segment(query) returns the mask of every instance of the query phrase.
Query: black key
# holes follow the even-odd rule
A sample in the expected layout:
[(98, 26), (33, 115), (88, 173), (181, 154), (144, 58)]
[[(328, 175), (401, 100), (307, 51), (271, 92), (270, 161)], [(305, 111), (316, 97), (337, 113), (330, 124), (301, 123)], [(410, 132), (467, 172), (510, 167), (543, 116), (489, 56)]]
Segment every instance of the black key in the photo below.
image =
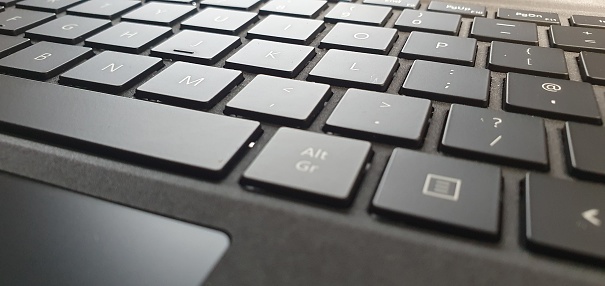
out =
[(426, 227), (433, 227), (439, 230), (453, 232), (481, 239), (496, 240), (500, 238), (501, 178), (501, 171), (498, 167), (397, 148), (393, 152), (371, 204), (371, 211), (382, 215), (405, 220)]
[(486, 17), (487, 13), (485, 6), (474, 5), (470, 4), (461, 4), (448, 2), (436, 1), (431, 1), (427, 9), (431, 11), (458, 14), (465, 16), (476, 17), (474, 16), (482, 17)]
[(550, 27), (549, 34), (552, 46), (568, 51), (572, 51), (577, 52), (584, 51), (605, 52), (605, 30), (601, 29), (584, 28), (553, 25)]
[(261, 3), (261, 0), (203, 0), (199, 3), (202, 7), (207, 6), (215, 6), (227, 8), (231, 8), (247, 10), (251, 10)]
[(586, 52), (581, 52), (578, 61), (579, 66), (582, 77), (583, 80), (594, 84), (601, 85), (605, 85), (605, 55), (596, 53)]
[(310, 18), (315, 18), (319, 15), (321, 11), (327, 7), (327, 1), (301, 1), (279, 0), (271, 0), (264, 5), (260, 10), (261, 14), (273, 13), (274, 14), (280, 14), (290, 16), (296, 16)]
[(315, 200), (321, 202), (344, 206), (348, 205), (352, 202), (357, 186), (363, 175), (366, 165), (370, 160), (372, 156), (371, 144), (368, 142), (287, 128), (280, 128), (244, 173), (241, 180), (243, 184), (282, 194), (287, 194)]
[(70, 8), (67, 10), (67, 14), (107, 19), (115, 19), (129, 11), (141, 5), (141, 1), (115, 0), (91, 0)]
[(401, 89), (402, 94), (441, 101), (487, 107), (488, 103), (490, 83), (490, 75), (489, 70), (480, 68), (466, 67), (454, 65), (417, 60), (413, 64), (411, 69)]
[(440, 13), (426, 11), (404, 10), (396, 22), (395, 27), (400, 30), (408, 32), (415, 31), (421, 31), (435, 33), (439, 33), (451, 35), (457, 35), (461, 25), (461, 16), (457, 15)]
[(36, 44), (19, 51), (4, 58), (0, 59), (0, 71), (14, 75), (36, 79), (45, 80), (55, 76), (70, 68), (79, 62), (94, 55), (92, 49), (76, 46), (70, 46), (46, 42), (40, 42)]
[(31, 43), (29, 39), (25, 38), (9, 36), (0, 35), (0, 58), (4, 57), (15, 52), (24, 48), (30, 45)]
[(18, 35), (31, 28), (56, 18), (54, 14), (44, 12), (32, 11), (20, 9), (11, 9), (11, 10), (0, 13), (0, 34), (14, 35)]
[(499, 8), (496, 17), (501, 19), (530, 22), (535, 23), (541, 25), (560, 25), (559, 15), (555, 13), (550, 13), (533, 11), (519, 10), (513, 9)]
[(172, 29), (167, 27), (152, 26), (135, 23), (122, 22), (98, 34), (91, 37), (85, 41), (85, 45), (91, 47), (95, 48), (134, 53), (140, 53), (147, 49), (154, 44), (167, 37), (172, 33)]
[(369, 53), (373, 53), (385, 55), (389, 52), (398, 36), (396, 29), (377, 27), (344, 23), (337, 23), (332, 29), (321, 41), (319, 47), (329, 49), (339, 49), (355, 51)]
[(508, 164), (543, 170), (549, 169), (544, 121), (539, 118), (486, 109), (453, 104), (450, 110), (440, 148), (445, 152), (474, 159), (490, 161), (499, 164)]
[(247, 34), (247, 38), (253, 38), (277, 41), (303, 45), (307, 45), (325, 28), (322, 20), (303, 19), (276, 15), (269, 15), (262, 21), (249, 30)]
[(573, 26), (581, 27), (596, 28), (605, 28), (605, 17), (590, 16), (580, 15), (572, 15), (569, 22)]
[(395, 8), (399, 8), (406, 9), (404, 8), (414, 9), (418, 9), (420, 6), (420, 0), (395, 0), (397, 1), (389, 0), (364, 0), (363, 3), (366, 4), (370, 4), (388, 6)]
[(73, 69), (72, 69), (60, 76), (60, 83), (87, 88), (100, 91), (114, 93), (118, 93), (132, 87), (148, 75), (164, 66), (162, 60), (158, 58), (145, 56), (127, 54), (109, 51), (105, 51)]
[(328, 119), (323, 129), (325, 131), (368, 140), (379, 141), (387, 143), (412, 147), (421, 147), (427, 130), (432, 111), (431, 102), (428, 100), (382, 93), (373, 92), (355, 89), (349, 89), (340, 101), (335, 109)]
[(226, 61), (225, 66), (227, 68), (239, 69), (253, 73), (264, 73), (284, 77), (295, 77), (316, 54), (313, 47), (281, 43), (255, 39), (251, 41)]
[(334, 6), (330, 12), (324, 16), (324, 20), (331, 23), (342, 22), (347, 22), (351, 23), (372, 25), (379, 26), (383, 26), (388, 20), (392, 13), (392, 9), (388, 7), (347, 3), (340, 2)]
[(595, 124), (602, 124), (601, 117), (592, 86), (587, 83), (527, 75), (512, 73), (508, 73), (506, 83), (506, 99), (504, 103), (504, 109), (508, 111), (512, 111), (563, 120), (570, 120)]
[(166, 104), (187, 108), (202, 110), (208, 109), (230, 92), (229, 91), (243, 80), (242, 72), (225, 69), (198, 65), (188, 63), (176, 62), (166, 69), (139, 87), (136, 92), (135, 97), (156, 100)]
[(168, 26), (172, 26), (183, 19), (191, 15), (197, 11), (195, 6), (165, 3), (151, 2), (123, 16), (122, 19), (126, 21), (161, 25)]
[(476, 17), (474, 21), (470, 36), (481, 41), (503, 41), (523, 44), (538, 45), (538, 41), (537, 28), (536, 24), (503, 20), (480, 18)]
[(197, 176), (222, 177), (237, 157), (261, 132), (259, 123), (255, 122), (184, 109), (171, 107), (159, 104), (71, 88), (63, 86), (32, 81), (0, 75), (0, 85), (4, 91), (0, 95), (0, 121), (6, 130), (29, 137), (97, 154), (149, 165), (155, 168), (163, 168), (170, 171), (186, 171)]
[(20, 0), (0, 0), (0, 5), (8, 7), (9, 6), (11, 6), (15, 4), (15, 3), (19, 1)]
[(25, 36), (37, 40), (42, 40), (68, 44), (75, 44), (96, 33), (107, 27), (111, 26), (111, 22), (106, 20), (94, 19), (67, 15), (26, 31)]
[(286, 125), (296, 127), (308, 127), (319, 112), (331, 94), (330, 86), (322, 84), (279, 78), (263, 75), (258, 75), (226, 105), (224, 112), (227, 114), (247, 117), (258, 120), (273, 122), (282, 125)]
[(492, 42), (489, 56), (488, 69), (499, 72), (514, 72), (567, 79), (569, 75), (565, 58), (564, 52), (559, 49), (547, 48), (523, 45), (500, 42)]
[(257, 14), (252, 12), (236, 11), (226, 9), (206, 8), (192, 17), (184, 21), (181, 25), (184, 29), (190, 29), (207, 31), (220, 33), (233, 34), (231, 35), (237, 34), (249, 25), (258, 19)]
[(567, 122), (563, 131), (564, 142), (567, 159), (567, 165), (570, 172), (573, 176), (583, 179), (605, 181), (605, 153), (601, 151), (605, 143), (605, 133), (602, 127), (576, 123), (572, 122)]
[(393, 76), (399, 65), (398, 61), (396, 57), (369, 54), (338, 50), (329, 50), (311, 71), (308, 77), (309, 80), (328, 84), (349, 87), (353, 87), (378, 91), (385, 91), (392, 80)]
[(605, 262), (605, 216), (605, 193), (602, 186), (553, 178), (545, 175), (528, 173), (523, 184), (524, 195), (522, 208), (524, 211), (523, 222), (525, 229), (523, 234), (529, 249), (551, 255), (557, 255), (576, 258), (584, 262), (593, 261)]
[(161, 44), (151, 49), (151, 55), (164, 58), (201, 64), (211, 65), (215, 63), (242, 43), (239, 37), (227, 35), (223, 35), (211, 33), (186, 30), (184, 30), (172, 37)]
[(64, 12), (70, 7), (75, 5), (86, 0), (24, 0), (26, 1), (21, 1), (16, 4), (16, 8), (23, 8), (33, 10), (43, 11), (55, 13), (59, 13)]
[(422, 59), (470, 66), (474, 65), (476, 51), (477, 49), (477, 40), (450, 36), (432, 34), (421, 32), (412, 32), (409, 36), (400, 54), (400, 57), (411, 59)]

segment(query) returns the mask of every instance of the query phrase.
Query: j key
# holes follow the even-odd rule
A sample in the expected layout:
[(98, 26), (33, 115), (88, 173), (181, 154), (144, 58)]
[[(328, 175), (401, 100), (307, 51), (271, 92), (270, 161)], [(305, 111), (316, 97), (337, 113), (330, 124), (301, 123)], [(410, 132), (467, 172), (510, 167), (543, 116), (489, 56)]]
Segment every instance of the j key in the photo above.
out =
[(206, 8), (192, 17), (184, 21), (181, 26), (186, 29), (202, 30), (207, 31), (221, 33), (231, 34), (233, 35), (238, 33), (246, 27), (258, 19), (257, 14), (252, 12), (236, 11), (226, 9)]
[(463, 38), (451, 36), (439, 35), (421, 32), (412, 32), (409, 36), (400, 54), (400, 57), (411, 59), (421, 59), (471, 66), (474, 64), (475, 56), (478, 42), (474, 39)]
[(389, 0), (364, 0), (363, 3), (366, 4), (370, 4), (388, 6), (395, 8), (401, 8), (418, 9), (420, 6), (420, 0), (401, 0), (397, 1)]
[(379, 141), (387, 143), (419, 148), (424, 140), (432, 110), (431, 104), (429, 100), (354, 89), (349, 89), (328, 119), (323, 131), (336, 133), (367, 140)]
[(118, 93), (127, 89), (133, 86), (145, 77), (164, 66), (161, 59), (152, 57), (127, 54), (109, 51), (105, 51), (73, 69), (72, 69), (60, 76), (60, 83), (75, 86), (82, 87), (104, 92), (114, 93)]
[(560, 179), (538, 174), (528, 173), (523, 183), (524, 198), (522, 198), (524, 214), (524, 237), (530, 249), (552, 255), (557, 254), (571, 258), (577, 258), (584, 262), (589, 261), (605, 262), (605, 215), (605, 194), (602, 185), (597, 185)]
[(583, 80), (594, 84), (601, 85), (605, 85), (605, 55), (596, 53), (588, 52), (581, 52), (578, 61), (579, 66), (580, 70)]
[(444, 152), (480, 160), (490, 161), (499, 164), (508, 164), (542, 170), (549, 170), (549, 164), (547, 150), (545, 128), (543, 119), (498, 111), (460, 105), (452, 105), (450, 110), (441, 144), (441, 148)]
[(485, 17), (487, 14), (486, 7), (477, 5), (462, 4), (447, 2), (435, 1), (431, 1), (428, 7), (428, 10), (438, 12), (450, 13), (459, 14), (465, 16), (475, 17), (476, 16), (481, 17)]
[(500, 42), (492, 42), (490, 52), (488, 66), (490, 70), (501, 72), (514, 72), (567, 79), (569, 75), (563, 51), (559, 49), (547, 48), (523, 45)]
[(341, 49), (361, 52), (381, 54), (385, 55), (389, 52), (398, 36), (396, 29), (377, 27), (344, 23), (337, 23), (329, 33), (322, 40), (319, 46), (320, 48), (333, 49)]
[(605, 17), (590, 16), (578, 15), (572, 15), (570, 19), (570, 24), (573, 26), (581, 27), (596, 28), (605, 28)]
[(24, 31), (41, 24), (49, 21), (57, 17), (53, 14), (44, 12), (32, 11), (20, 9), (12, 9), (7, 11), (0, 13), (0, 34), (15, 35), (23, 33)]
[(284, 77), (295, 77), (314, 56), (316, 53), (313, 47), (281, 43), (255, 39), (251, 41), (226, 61), (225, 66), (227, 68), (239, 69), (253, 73), (264, 73)]
[(183, 30), (178, 34), (165, 41), (159, 45), (151, 49), (151, 55), (163, 58), (194, 63), (210, 65), (215, 63), (242, 43), (239, 37), (233, 36), (187, 30)]
[(504, 105), (505, 110), (524, 113), (563, 120), (570, 120), (602, 125), (601, 117), (592, 86), (587, 83), (556, 79), (511, 73), (507, 74), (506, 89), (506, 99)]
[(76, 16), (67, 15), (26, 31), (25, 36), (37, 40), (42, 40), (68, 44), (75, 44), (96, 33), (107, 27), (111, 26), (111, 22), (106, 20), (85, 18)]
[(161, 25), (168, 26), (173, 26), (173, 25), (197, 11), (195, 6), (189, 5), (174, 4), (166, 3), (151, 2), (123, 16), (122, 19), (126, 21)]
[(323, 21), (317, 20), (296, 18), (276, 15), (269, 15), (262, 21), (249, 30), (247, 34), (247, 38), (254, 38), (278, 41), (296, 44), (307, 45), (324, 29)]
[(476, 238), (491, 240), (497, 240), (500, 235), (501, 192), (502, 186), (500, 168), (484, 164), (397, 148), (391, 156), (370, 207), (372, 212), (382, 215), (397, 218), (426, 227), (430, 227)]
[(605, 140), (605, 133), (602, 127), (576, 123), (571, 122), (567, 122), (563, 131), (564, 143), (566, 149), (567, 163), (570, 173), (577, 178), (605, 181), (605, 154), (602, 150)]
[(0, 121), (3, 126), (10, 126), (13, 132), (44, 141), (119, 159), (144, 164), (172, 171), (183, 171), (192, 174), (215, 178), (222, 177), (237, 158), (262, 131), (259, 124), (260, 123), (179, 108), (138, 100), (83, 90), (0, 75), (0, 85), (4, 91), (0, 95)]
[(499, 8), (497, 12), (497, 18), (502, 19), (518, 21), (522, 21), (535, 23), (541, 25), (560, 25), (559, 15), (555, 13), (550, 13), (533, 11), (519, 10)]
[(204, 0), (200, 2), (201, 7), (208, 6), (216, 6), (226, 8), (233, 8), (237, 9), (250, 10), (252, 9), (262, 1), (260, 0)]
[(551, 40), (551, 45), (554, 47), (560, 48), (567, 51), (572, 51), (577, 52), (584, 51), (605, 52), (605, 30), (600, 29), (573, 27), (554, 25), (550, 27), (549, 36)]
[(370, 160), (373, 154), (370, 143), (353, 139), (344, 138), (287, 128), (280, 128), (245, 172), (241, 180), (243, 184), (255, 187), (280, 194), (296, 196), (334, 205), (343, 206), (349, 205), (354, 197), (357, 186), (363, 175), (366, 165)]
[(388, 87), (399, 64), (397, 58), (393, 57), (338, 50), (329, 50), (312, 70), (309, 74), (308, 79), (314, 81), (334, 85), (366, 89), (378, 91), (385, 91)]
[(70, 46), (46, 42), (40, 42), (8, 56), (4, 58), (0, 59), (0, 71), (19, 76), (36, 79), (45, 80), (55, 76), (61, 73), (84, 59), (94, 56), (92, 49), (75, 46)]
[(25, 38), (9, 36), (0, 35), (0, 58), (4, 57), (28, 46), (31, 44), (29, 39)]
[(133, 9), (141, 5), (141, 1), (117, 0), (91, 0), (70, 8), (67, 10), (67, 14), (107, 19), (115, 19)]
[(533, 23), (527, 23), (503, 20), (480, 18), (475, 18), (471, 32), (471, 37), (475, 38), (481, 41), (503, 41), (523, 44), (538, 45), (537, 25)]
[(47, 11), (45, 12), (59, 13), (64, 12), (70, 7), (76, 5), (85, 0), (54, 0), (50, 1), (46, 0), (24, 0), (26, 1), (21, 1), (16, 4), (16, 8), (23, 8), (32, 10)]
[(459, 31), (461, 23), (461, 16), (459, 15), (439, 13), (426, 11), (404, 10), (396, 22), (395, 27), (400, 30), (409, 32), (414, 31), (421, 31), (435, 33), (439, 33), (451, 35), (457, 35)]
[(243, 80), (242, 72), (225, 69), (180, 62), (176, 62), (166, 69), (139, 87), (136, 92), (135, 97), (156, 100), (166, 104), (187, 108), (202, 110), (208, 109), (227, 94), (230, 90)]
[(275, 14), (280, 14), (290, 16), (294, 16), (310, 18), (316, 18), (322, 10), (327, 7), (327, 1), (301, 1), (279, 0), (271, 0), (264, 5), (260, 10), (260, 14), (266, 14), (270, 13)]
[(307, 128), (319, 112), (330, 95), (331, 95), (330, 86), (323, 84), (279, 78), (263, 75), (258, 75), (226, 105), (224, 112), (231, 115), (237, 115), (263, 121), (267, 121), (284, 125)]
[(114, 26), (91, 37), (85, 41), (85, 45), (91, 47), (95, 48), (134, 53), (140, 53), (147, 49), (152, 45), (169, 36), (172, 32), (172, 28), (146, 25), (135, 23), (122, 22)]
[(489, 94), (490, 80), (490, 75), (489, 70), (480, 68), (465, 67), (461, 66), (417, 60), (414, 63), (401, 89), (402, 94), (441, 101), (487, 107)]
[(324, 20), (331, 23), (340, 22), (347, 22), (351, 23), (372, 25), (379, 26), (383, 26), (388, 20), (392, 13), (392, 9), (388, 7), (347, 3), (340, 2), (333, 7), (332, 10), (325, 15)]

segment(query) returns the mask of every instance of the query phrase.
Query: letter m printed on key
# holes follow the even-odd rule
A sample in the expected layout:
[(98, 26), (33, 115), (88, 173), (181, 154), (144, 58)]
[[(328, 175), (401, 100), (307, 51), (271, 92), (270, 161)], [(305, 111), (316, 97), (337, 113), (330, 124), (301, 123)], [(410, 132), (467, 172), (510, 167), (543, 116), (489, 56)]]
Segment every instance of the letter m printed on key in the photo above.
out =
[(179, 80), (179, 84), (185, 83), (185, 85), (195, 84), (193, 85), (196, 86), (205, 80), (205, 78), (200, 78), (196, 80), (191, 81), (192, 77), (190, 75), (188, 76), (187, 76), (180, 81)]

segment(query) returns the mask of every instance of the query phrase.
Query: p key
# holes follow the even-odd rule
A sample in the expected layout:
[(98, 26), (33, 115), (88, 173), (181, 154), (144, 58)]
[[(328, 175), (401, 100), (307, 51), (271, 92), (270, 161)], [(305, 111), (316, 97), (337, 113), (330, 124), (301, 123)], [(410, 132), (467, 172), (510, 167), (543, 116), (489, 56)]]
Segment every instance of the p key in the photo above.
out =
[(438, 35), (434, 34), (419, 32), (412, 32), (408, 38), (400, 54), (401, 57), (409, 59), (419, 59), (471, 66), (474, 64), (477, 42), (475, 39), (462, 38), (453, 36)]

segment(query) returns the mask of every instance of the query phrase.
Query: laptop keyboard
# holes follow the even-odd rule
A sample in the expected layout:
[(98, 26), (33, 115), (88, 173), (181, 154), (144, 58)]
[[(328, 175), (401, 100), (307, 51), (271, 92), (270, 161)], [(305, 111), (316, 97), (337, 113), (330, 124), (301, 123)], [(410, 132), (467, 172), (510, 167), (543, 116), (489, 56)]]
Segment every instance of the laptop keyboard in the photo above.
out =
[[(524, 218), (519, 225), (526, 248), (544, 253), (601, 262), (605, 259), (605, 187), (599, 183), (605, 178), (605, 132), (602, 126), (602, 85), (605, 81), (605, 16), (574, 15), (568, 19), (558, 14), (431, 1), (427, 6), (418, 0), (393, 1), (381, 0), (320, 1), (316, 0), (203, 0), (199, 3), (184, 0), (154, 1), (3, 0), (6, 9), (0, 15), (0, 86), (0, 123), (8, 133), (165, 171), (181, 173), (219, 185), (224, 177), (237, 176), (242, 191), (279, 194), (280, 198), (320, 204), (338, 209), (350, 207), (361, 188), (375, 193), (366, 206), (370, 214), (480, 240), (497, 241), (502, 237), (502, 204), (518, 204)], [(521, 201), (503, 200), (503, 184), (516, 177)], [(380, 181), (370, 187), (362, 183), (367, 172), (382, 173)], [(375, 157), (390, 158), (387, 164), (374, 164)], [(552, 212), (561, 220), (553, 224)], [(559, 148), (564, 156), (553, 156)]]

